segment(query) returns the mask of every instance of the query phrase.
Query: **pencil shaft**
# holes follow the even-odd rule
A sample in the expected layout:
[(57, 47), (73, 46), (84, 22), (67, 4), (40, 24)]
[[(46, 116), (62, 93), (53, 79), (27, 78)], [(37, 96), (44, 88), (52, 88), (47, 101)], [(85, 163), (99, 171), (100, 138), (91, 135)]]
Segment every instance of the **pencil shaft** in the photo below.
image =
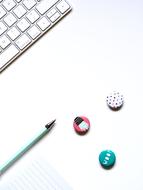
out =
[(28, 143), (17, 152), (13, 157), (0, 167), (0, 174), (2, 174), (11, 166), (19, 159), (30, 149), (43, 137), (47, 134), (49, 130), (47, 128), (43, 128), (45, 129), (41, 129), (43, 130), (37, 135)]

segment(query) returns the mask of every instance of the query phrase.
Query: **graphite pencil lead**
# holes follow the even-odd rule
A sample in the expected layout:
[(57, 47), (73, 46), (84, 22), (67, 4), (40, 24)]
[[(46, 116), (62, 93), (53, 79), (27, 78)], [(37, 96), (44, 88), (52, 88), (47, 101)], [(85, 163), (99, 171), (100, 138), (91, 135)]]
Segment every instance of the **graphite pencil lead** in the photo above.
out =
[(45, 126), (46, 128), (50, 130), (54, 125), (56, 121), (56, 119), (50, 122), (46, 125)]

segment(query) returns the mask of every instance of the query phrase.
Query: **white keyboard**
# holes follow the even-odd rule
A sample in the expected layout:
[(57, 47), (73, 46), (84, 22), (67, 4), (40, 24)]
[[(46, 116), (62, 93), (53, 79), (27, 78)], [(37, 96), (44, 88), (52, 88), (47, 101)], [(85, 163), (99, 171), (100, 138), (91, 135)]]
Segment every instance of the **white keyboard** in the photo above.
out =
[(20, 55), (30, 46), (54, 25), (61, 19), (71, 10), (71, 6), (64, 0), (0, 0), (0, 72), (2, 71)]

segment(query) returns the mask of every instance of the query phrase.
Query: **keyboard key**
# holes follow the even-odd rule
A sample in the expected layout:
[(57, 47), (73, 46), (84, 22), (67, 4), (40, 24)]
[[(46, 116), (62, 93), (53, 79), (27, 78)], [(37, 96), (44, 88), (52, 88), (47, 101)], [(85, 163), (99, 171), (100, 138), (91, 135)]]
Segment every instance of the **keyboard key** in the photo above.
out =
[(6, 25), (1, 22), (0, 23), (0, 37), (7, 29), (7, 27), (5, 26)]
[(62, 13), (62, 14), (66, 12), (70, 7), (67, 2), (66, 2), (63, 0), (57, 5), (58, 10)]
[(15, 0), (19, 3), (21, 0)]
[(44, 31), (46, 29), (50, 26), (50, 22), (48, 20), (48, 18), (47, 20), (44, 16), (40, 21), (37, 22), (37, 24), (41, 29), (42, 30)]
[(2, 72), (6, 66), (15, 60), (17, 54), (20, 55), (31, 45), (36, 41), (42, 36), (43, 36), (45, 32), (49, 30), (51, 26), (55, 25), (56, 21), (59, 20), (64, 17), (65, 14), (70, 11), (70, 7), (63, 15), (56, 6), (62, 1), (65, 1), (63, 0), (0, 0), (0, 72)]
[(16, 56), (19, 52), (19, 50), (13, 45), (9, 46), (1, 55), (0, 53), (0, 68), (1, 68)]
[(17, 20), (15, 16), (11, 13), (9, 13), (8, 16), (7, 15), (4, 19), (4, 21), (10, 28), (15, 22), (16, 24)]
[(24, 18), (18, 22), (17, 25), (19, 29), (23, 32), (28, 28), (30, 27), (30, 25), (28, 21)]
[(57, 12), (49, 19), (53, 22), (55, 22), (60, 16), (61, 15)]
[(47, 14), (47, 17), (50, 18), (51, 17), (57, 12), (55, 8), (51, 9)]
[(22, 5), (19, 5), (19, 6), (15, 8), (13, 12), (14, 12), (17, 17), (20, 18), (24, 15), (25, 15), (27, 11), (26, 10)]
[(6, 12), (0, 5), (0, 20), (6, 13)]
[(3, 6), (9, 11), (16, 6), (16, 3), (12, 0), (4, 0), (3, 2)]
[(48, 11), (52, 6), (58, 2), (58, 0), (52, 0), (46, 1), (48, 0), (43, 0), (39, 3), (41, 4), (38, 4), (36, 8), (39, 12), (39, 13), (43, 15), (46, 11)]
[(32, 7), (36, 5), (36, 1), (34, 0), (24, 0), (23, 3), (26, 7), (26, 8), (30, 10)]
[(38, 36), (39, 36), (41, 32), (40, 31), (36, 26), (34, 26), (28, 30), (28, 34), (30, 35), (32, 39), (34, 39)]
[(38, 20), (40, 16), (38, 14), (35, 10), (33, 10), (28, 14), (26, 16), (31, 23), (33, 23)]
[(11, 43), (9, 39), (5, 36), (5, 35), (1, 37), (0, 40), (0, 46), (3, 50), (4, 49)]
[(15, 28), (17, 27), (14, 27), (8, 31), (7, 34), (12, 40), (15, 40), (19, 35), (20, 37), (20, 32)]
[(22, 50), (23, 49), (28, 45), (30, 44), (31, 40), (26, 34), (24, 34), (15, 42), (18, 47)]

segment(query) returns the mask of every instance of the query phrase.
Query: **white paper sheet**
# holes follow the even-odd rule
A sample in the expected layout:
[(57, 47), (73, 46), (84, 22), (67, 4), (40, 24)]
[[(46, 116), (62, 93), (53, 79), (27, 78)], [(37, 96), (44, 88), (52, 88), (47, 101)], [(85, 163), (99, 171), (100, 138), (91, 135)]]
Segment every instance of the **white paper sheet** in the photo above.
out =
[(35, 160), (31, 163), (27, 164), (27, 168), (26, 169), (24, 165), (24, 171), (21, 171), (11, 178), (10, 181), (6, 181), (5, 184), (2, 184), (2, 187), (0, 187), (1, 190), (72, 190), (72, 189), (54, 169), (43, 159), (39, 158), (41, 159)]

